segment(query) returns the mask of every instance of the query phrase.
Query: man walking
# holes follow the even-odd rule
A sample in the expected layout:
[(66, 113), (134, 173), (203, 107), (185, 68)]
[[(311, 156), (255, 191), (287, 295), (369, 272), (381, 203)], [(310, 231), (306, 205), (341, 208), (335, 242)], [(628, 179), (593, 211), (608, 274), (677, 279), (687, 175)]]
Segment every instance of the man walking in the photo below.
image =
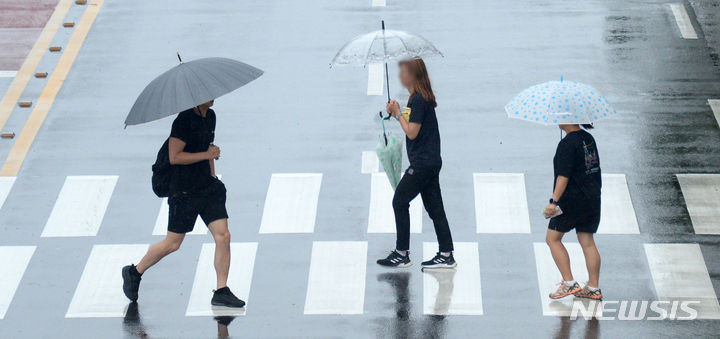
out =
[(183, 241), (186, 233), (192, 231), (198, 215), (202, 218), (214, 238), (216, 246), (214, 264), (217, 276), (217, 286), (211, 301), (212, 306), (243, 307), (245, 303), (234, 295), (227, 286), (227, 281), (230, 262), (230, 234), (228, 228), (228, 217), (225, 205), (226, 199), (226, 190), (224, 184), (215, 176), (214, 161), (220, 157), (220, 149), (213, 145), (216, 120), (215, 112), (211, 109), (213, 100), (182, 112), (174, 120), (168, 144), (168, 155), (172, 170), (170, 181), (168, 233), (165, 239), (152, 246), (137, 265), (128, 265), (122, 268), (123, 292), (131, 301), (137, 301), (140, 281), (143, 273), (166, 256), (179, 248)]

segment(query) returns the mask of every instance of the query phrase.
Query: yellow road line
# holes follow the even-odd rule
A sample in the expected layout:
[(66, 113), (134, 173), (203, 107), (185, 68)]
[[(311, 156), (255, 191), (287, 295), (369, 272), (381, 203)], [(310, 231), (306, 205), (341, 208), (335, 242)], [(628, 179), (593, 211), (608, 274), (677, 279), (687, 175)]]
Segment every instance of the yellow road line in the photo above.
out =
[(0, 176), (16, 176), (37, 134), (54, 102), (55, 98), (71, 68), (89, 31), (105, 0), (94, 0), (89, 3), (85, 12), (79, 22), (55, 68), (51, 74), (26, 123), (22, 130), (19, 134), (0, 172)]
[(0, 130), (4, 127), (21, 95), (24, 91), (35, 70), (55, 36), (61, 25), (73, 2), (72, 0), (61, 0), (56, 7), (37, 40), (14, 78), (0, 103)]

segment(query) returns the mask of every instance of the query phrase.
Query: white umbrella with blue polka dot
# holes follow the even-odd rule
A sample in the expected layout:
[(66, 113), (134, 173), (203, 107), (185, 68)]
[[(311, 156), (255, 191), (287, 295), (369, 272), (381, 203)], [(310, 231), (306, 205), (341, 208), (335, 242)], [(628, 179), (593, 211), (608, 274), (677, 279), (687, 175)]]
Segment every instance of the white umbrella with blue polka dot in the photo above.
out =
[(571, 124), (588, 124), (617, 114), (608, 101), (593, 87), (576, 82), (562, 81), (552, 81), (533, 86), (521, 92), (504, 107), (509, 117), (538, 123), (546, 125)]

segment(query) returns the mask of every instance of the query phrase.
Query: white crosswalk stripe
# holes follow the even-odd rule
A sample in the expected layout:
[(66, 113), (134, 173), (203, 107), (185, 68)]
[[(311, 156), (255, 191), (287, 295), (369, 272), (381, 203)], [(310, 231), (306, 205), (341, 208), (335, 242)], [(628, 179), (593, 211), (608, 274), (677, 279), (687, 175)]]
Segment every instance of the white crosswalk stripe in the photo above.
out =
[[(556, 300), (550, 299), (549, 294), (557, 289), (557, 284), (562, 278), (555, 264), (547, 244), (543, 243), (534, 243), (534, 249), (538, 279), (538, 285), (542, 310), (544, 316), (570, 316), (573, 303), (583, 303), (581, 310), (588, 310), (598, 317), (602, 316), (602, 308), (592, 304), (597, 301), (583, 300), (573, 298), (572, 296)], [(578, 243), (566, 242), (564, 244), (571, 259), (571, 269), (576, 282), (581, 282), (587, 281), (587, 271), (581, 246)], [(580, 312), (579, 315), (592, 316), (586, 312)]]
[(720, 174), (676, 174), (677, 178), (680, 185), (687, 208), (689, 214), (696, 234), (720, 234)]
[(383, 95), (384, 91), (384, 63), (369, 63), (368, 66), (368, 75), (367, 96), (379, 96)]
[[(216, 287), (216, 273), (214, 267), (214, 258), (215, 244), (207, 243), (202, 246), (198, 261), (196, 273), (188, 306), (186, 312), (186, 316), (228, 316), (245, 315), (247, 306), (241, 309), (212, 306), (210, 302), (213, 295), (213, 291)], [(230, 266), (227, 285), (237, 297), (249, 304), (248, 296), (249, 296), (258, 244), (254, 242), (248, 243), (231, 243), (232, 260)]]
[(626, 178), (624, 174), (602, 174), (601, 215), (601, 221), (598, 229), (598, 233), (603, 234), (639, 234), (639, 228), (627, 184)]
[(475, 208), (477, 233), (530, 233), (530, 225), (526, 195), (524, 174), (520, 173), (474, 173)]
[[(423, 277), (423, 313), (433, 315), (483, 315), (481, 280), (479, 262), (478, 244), (474, 242), (454, 242), (454, 256), (458, 264), (457, 269), (433, 269), (425, 270)], [(437, 242), (423, 242), (423, 249), (424, 258), (432, 258), (437, 251)]]
[(685, 7), (684, 3), (671, 3), (670, 7), (675, 18), (677, 26), (680, 31), (681, 35), (685, 39), (698, 39), (698, 36), (694, 28), (690, 18)]
[[(367, 233), (396, 233), (394, 214), (392, 203), (394, 192), (385, 173), (373, 173), (371, 176), (371, 192)], [(422, 198), (418, 195), (410, 204), (411, 233), (422, 233)]]
[(361, 173), (366, 174), (379, 172), (379, 160), (375, 151), (363, 151), (362, 154)]
[(362, 314), (364, 307), (367, 260), (367, 242), (361, 241), (317, 241), (313, 243), (304, 313), (309, 314)]
[(318, 202), (322, 179), (322, 173), (298, 173), (280, 174), (274, 173), (271, 178), (265, 202), (260, 229), (260, 234), (281, 233), (312, 233), (314, 229)]
[(1, 210), (3, 206), (5, 201), (11, 190), (15, 182), (16, 178), (17, 177), (0, 177), (0, 208)]
[(95, 236), (99, 229), (117, 181), (118, 176), (68, 176), (65, 181), (42, 233), (41, 237), (62, 237), (85, 236)]
[(0, 267), (2, 271), (2, 277), (0, 280), (0, 319), (4, 319), (10, 305), (14, 297), (15, 293), (36, 248), (35, 246), (0, 246), (0, 256), (1, 260)]
[(386, 0), (372, 0), (372, 7), (385, 7), (386, 5)]
[(115, 317), (124, 317), (129, 302), (122, 292), (122, 284), (121, 273), (122, 267), (131, 263), (137, 263), (145, 254), (150, 246), (143, 244), (121, 244), (117, 245), (94, 245), (86, 264), (65, 317), (70, 318)]
[[(697, 311), (699, 319), (720, 319), (720, 308), (699, 244), (644, 244), (645, 250), (658, 299), (664, 301), (696, 301), (700, 303), (689, 305)], [(672, 307), (668, 304), (664, 306)]]

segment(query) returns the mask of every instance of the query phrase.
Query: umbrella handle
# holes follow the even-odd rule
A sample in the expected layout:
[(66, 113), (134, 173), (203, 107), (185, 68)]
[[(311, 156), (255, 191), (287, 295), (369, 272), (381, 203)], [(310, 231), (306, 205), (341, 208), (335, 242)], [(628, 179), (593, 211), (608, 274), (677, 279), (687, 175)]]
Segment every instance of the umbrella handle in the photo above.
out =
[(384, 120), (389, 120), (391, 116), (391, 115), (386, 116), (388, 117), (384, 117), (382, 114), (382, 110), (381, 112), (380, 110), (379, 115), (381, 118), (381, 122), (383, 130), (383, 135), (386, 147), (388, 143), (386, 130), (384, 122), (386, 121)]

